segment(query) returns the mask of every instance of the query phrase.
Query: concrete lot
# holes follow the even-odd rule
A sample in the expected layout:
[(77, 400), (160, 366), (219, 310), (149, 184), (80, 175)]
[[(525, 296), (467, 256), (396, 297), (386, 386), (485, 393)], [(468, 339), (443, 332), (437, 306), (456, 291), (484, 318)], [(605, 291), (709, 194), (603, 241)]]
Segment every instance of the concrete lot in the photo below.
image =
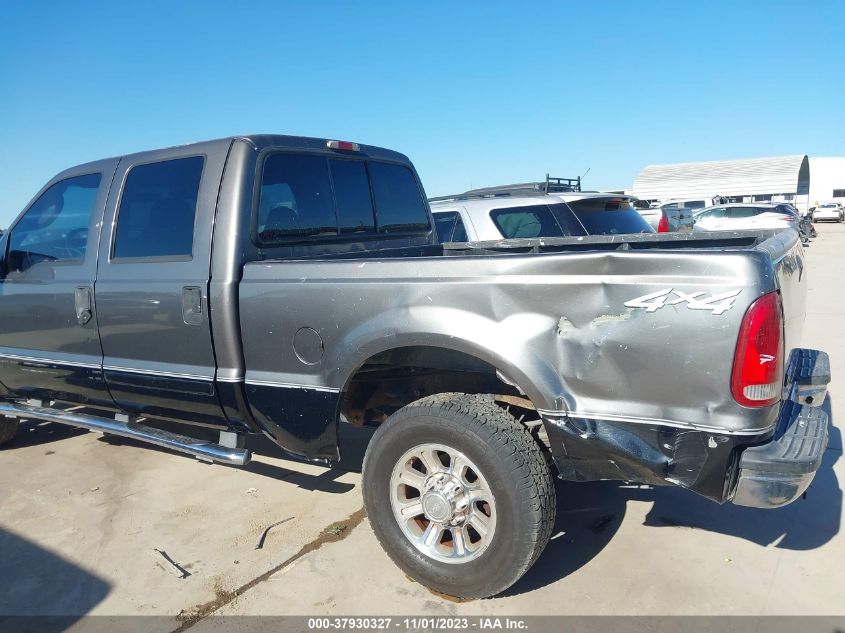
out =
[[(438, 596), (405, 577), (380, 549), (363, 515), (359, 475), (322, 469), (260, 454), (246, 470), (207, 465), (190, 458), (55, 425), (27, 423), (11, 446), (0, 454), (0, 614), (157, 614), (156, 628), (169, 631), (192, 623), (212, 630), (211, 614), (515, 614), (845, 614), (845, 537), (841, 536), (843, 463), (841, 434), (834, 428), (823, 466), (806, 497), (785, 509), (767, 512), (713, 504), (681, 489), (637, 487), (607, 482), (580, 485), (560, 483), (556, 535), (537, 565), (505, 597), (461, 603)], [(845, 420), (845, 399), (837, 389), (845, 378), (845, 304), (841, 295), (845, 273), (845, 225), (825, 225), (807, 251), (810, 280), (804, 344), (830, 352), (834, 379), (829, 402), (834, 422)], [(270, 531), (263, 549), (253, 548), (264, 527), (285, 519), (289, 520)], [(163, 551), (191, 575), (181, 580), (157, 550)]]

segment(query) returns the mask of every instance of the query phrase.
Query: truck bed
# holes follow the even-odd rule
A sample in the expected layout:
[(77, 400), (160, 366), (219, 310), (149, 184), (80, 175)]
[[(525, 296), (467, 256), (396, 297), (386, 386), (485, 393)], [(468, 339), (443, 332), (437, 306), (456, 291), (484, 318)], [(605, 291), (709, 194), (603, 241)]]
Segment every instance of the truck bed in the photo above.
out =
[[(255, 262), (245, 265), (238, 293), (247, 385), (279, 386), (284, 393), (263, 396), (269, 403), (311, 389), (339, 396), (357, 370), (374, 357), (394, 348), (421, 347), (452, 350), (492, 365), (531, 400), (538, 410), (601, 417), (622, 417), (642, 423), (731, 433), (760, 434), (771, 430), (777, 412), (766, 410), (745, 411), (730, 397), (731, 364), (739, 327), (746, 308), (760, 295), (780, 289), (784, 296), (788, 350), (798, 341), (803, 307), (803, 252), (796, 232), (728, 234), (660, 234), (526, 240), (395, 249), (340, 256)], [(653, 293), (663, 293), (665, 306), (647, 302)], [(334, 410), (338, 403), (323, 395), (325, 407)], [(318, 356), (305, 362), (302, 353), (312, 351)]]

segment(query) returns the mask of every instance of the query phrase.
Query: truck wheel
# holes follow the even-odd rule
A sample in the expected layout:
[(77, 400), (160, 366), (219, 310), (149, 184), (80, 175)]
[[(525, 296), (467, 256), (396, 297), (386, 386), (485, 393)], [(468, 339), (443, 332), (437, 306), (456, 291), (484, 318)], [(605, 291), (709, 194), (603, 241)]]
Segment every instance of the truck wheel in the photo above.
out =
[(12, 418), (0, 417), (0, 445), (8, 443), (15, 435), (19, 425), (19, 420)]
[(550, 538), (555, 516), (555, 500), (552, 476), (540, 448), (525, 427), (493, 402), (489, 396), (451, 393), (425, 397), (397, 411), (375, 433), (366, 452), (363, 473), (363, 497), (368, 516), (378, 540), (394, 562), (408, 575), (438, 592), (465, 598), (481, 598), (496, 595), (514, 584), (537, 559)]

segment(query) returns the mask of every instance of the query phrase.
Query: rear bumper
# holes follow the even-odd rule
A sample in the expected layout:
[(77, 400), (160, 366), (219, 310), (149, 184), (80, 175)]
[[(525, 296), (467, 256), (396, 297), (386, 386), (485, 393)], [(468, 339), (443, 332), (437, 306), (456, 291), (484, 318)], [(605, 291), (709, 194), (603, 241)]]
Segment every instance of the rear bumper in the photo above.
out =
[(826, 353), (807, 349), (794, 349), (787, 366), (784, 397), (774, 436), (766, 443), (744, 449), (740, 455), (737, 481), (732, 500), (734, 504), (759, 508), (774, 508), (788, 504), (803, 494), (811, 483), (820, 465), (827, 445), (829, 421), (827, 413), (821, 407), (825, 399), (830, 376), (829, 358)]

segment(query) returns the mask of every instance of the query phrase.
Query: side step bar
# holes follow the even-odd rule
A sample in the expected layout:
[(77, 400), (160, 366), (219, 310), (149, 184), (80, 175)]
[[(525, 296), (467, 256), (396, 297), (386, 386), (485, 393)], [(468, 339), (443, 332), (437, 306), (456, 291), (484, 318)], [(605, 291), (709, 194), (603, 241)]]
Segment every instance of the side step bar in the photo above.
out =
[(238, 466), (246, 465), (251, 459), (251, 453), (248, 449), (233, 448), (151, 427), (135, 422), (125, 422), (83, 414), (77, 411), (62, 410), (22, 403), (7, 403), (0, 403), (0, 415), (30, 419), (35, 419), (83, 428), (137, 440), (172, 450), (189, 454), (201, 459)]

